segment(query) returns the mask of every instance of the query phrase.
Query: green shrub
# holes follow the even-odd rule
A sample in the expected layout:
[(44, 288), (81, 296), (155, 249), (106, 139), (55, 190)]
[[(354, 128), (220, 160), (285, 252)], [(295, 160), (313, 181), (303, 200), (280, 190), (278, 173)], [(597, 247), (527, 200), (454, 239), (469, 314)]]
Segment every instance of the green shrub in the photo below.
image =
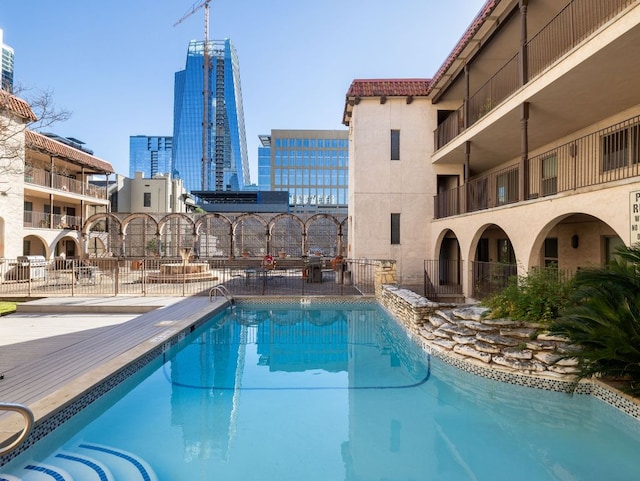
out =
[(506, 287), (484, 300), (483, 304), (491, 309), (491, 316), (495, 318), (508, 317), (513, 319), (527, 322), (547, 324), (558, 317), (561, 310), (567, 305), (571, 291), (571, 280), (561, 271), (554, 267), (546, 267), (544, 268), (533, 268), (525, 275), (510, 278)]
[(551, 333), (567, 336), (578, 349), (569, 356), (578, 359), (581, 378), (596, 375), (627, 381), (627, 391), (635, 395), (640, 395), (640, 246), (618, 249), (618, 259), (613, 260), (607, 267), (580, 270), (575, 277), (575, 291), (570, 304), (564, 309), (561, 316), (550, 325)]

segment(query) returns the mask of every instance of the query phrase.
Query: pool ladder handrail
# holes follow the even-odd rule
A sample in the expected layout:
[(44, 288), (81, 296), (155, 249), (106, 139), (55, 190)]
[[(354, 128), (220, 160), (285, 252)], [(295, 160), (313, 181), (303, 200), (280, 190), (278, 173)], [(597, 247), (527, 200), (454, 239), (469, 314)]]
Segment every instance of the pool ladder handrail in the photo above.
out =
[(22, 431), (14, 441), (6, 446), (0, 448), (0, 456), (6, 455), (18, 447), (27, 437), (30, 433), (35, 422), (34, 414), (29, 407), (21, 404), (0, 402), (0, 411), (12, 411), (17, 412), (22, 415), (25, 421), (25, 425)]
[(235, 300), (225, 285), (220, 284), (211, 288), (209, 295), (209, 302), (211, 302), (213, 296), (217, 297), (218, 293), (224, 297), (229, 303), (233, 307), (235, 304)]

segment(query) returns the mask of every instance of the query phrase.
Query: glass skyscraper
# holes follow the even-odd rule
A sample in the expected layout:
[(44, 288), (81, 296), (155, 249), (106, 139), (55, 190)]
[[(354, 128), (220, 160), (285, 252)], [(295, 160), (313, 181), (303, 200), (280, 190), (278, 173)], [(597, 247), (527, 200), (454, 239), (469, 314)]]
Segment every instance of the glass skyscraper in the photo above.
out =
[[(206, 128), (207, 155), (203, 156), (204, 84), (204, 41), (190, 41), (185, 69), (175, 73), (173, 151), (172, 174), (182, 179), (188, 192), (201, 190), (216, 191), (241, 191), (249, 182), (249, 167), (242, 100), (238, 59), (235, 49), (230, 40), (226, 39), (222, 41), (208, 41), (208, 51), (210, 60)], [(206, 162), (203, 169), (203, 158)]]
[(166, 137), (137, 135), (138, 136), (130, 136), (129, 162), (129, 177), (133, 179), (135, 176), (135, 172), (142, 172), (144, 178), (152, 178), (157, 174), (164, 174), (173, 172), (171, 166), (173, 146), (173, 137)]
[(262, 145), (259, 149), (259, 190), (289, 191), (289, 204), (293, 211), (307, 211), (311, 210), (335, 212), (336, 209), (346, 209), (348, 202), (348, 130), (272, 130), (270, 135), (259, 135)]
[(1, 28), (0, 31), (1, 62), (1, 71), (0, 84), (2, 89), (13, 93), (14, 60), (14, 50), (9, 46), (4, 44), (3, 39), (3, 32)]

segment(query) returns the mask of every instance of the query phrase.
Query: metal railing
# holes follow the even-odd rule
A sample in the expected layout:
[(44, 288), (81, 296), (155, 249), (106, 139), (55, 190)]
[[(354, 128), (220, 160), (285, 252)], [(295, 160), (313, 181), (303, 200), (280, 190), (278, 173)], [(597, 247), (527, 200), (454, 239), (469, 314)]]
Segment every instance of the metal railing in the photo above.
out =
[[(609, 0), (605, 1), (573, 0), (543, 28), (527, 42), (527, 67), (529, 79), (533, 79), (603, 25), (638, 0)], [(472, 125), (522, 87), (518, 65), (520, 58), (519, 54), (514, 55), (484, 84), (469, 97), (469, 116), (467, 127)], [(465, 130), (464, 122), (460, 122), (462, 108), (453, 112), (435, 130), (436, 149), (443, 147)]]
[(61, 229), (80, 230), (83, 223), (83, 217), (60, 214), (52, 214), (25, 210), (23, 213), (23, 226), (31, 228), (46, 228)]
[(55, 189), (61, 191), (73, 193), (101, 199), (106, 199), (106, 189), (92, 185), (87, 182), (83, 182), (73, 178), (34, 167), (27, 167), (25, 170), (24, 179), (25, 183), (32, 184)]
[(472, 179), (463, 185), (439, 194), (434, 197), (435, 218), (443, 218), (464, 213), (473, 212), (519, 202), (519, 166), (511, 166), (492, 173)]
[(434, 260), (424, 260), (424, 296), (433, 301), (454, 300), (463, 296), (462, 275), (463, 261), (459, 260), (453, 260), (438, 259)]
[[(526, 176), (528, 180), (524, 200), (529, 200), (587, 187), (592, 187), (635, 177), (640, 175), (640, 116), (636, 116), (608, 127), (558, 146), (553, 149), (529, 158), (526, 164)], [(435, 218), (443, 218), (519, 202), (520, 198), (519, 185), (520, 167), (514, 166), (474, 178), (463, 185), (434, 196)]]
[(505, 288), (508, 284), (510, 279), (517, 275), (517, 265), (501, 263), (476, 261), (471, 261), (472, 275), (472, 297), (476, 299), (482, 299)]
[(20, 446), (30, 433), (35, 421), (33, 412), (25, 405), (13, 403), (4, 403), (0, 402), (0, 411), (11, 411), (19, 413), (24, 419), (25, 424), (22, 430), (16, 438), (6, 446), (0, 447), (0, 456), (4, 456)]
[(111, 296), (124, 295), (147, 296), (177, 296), (208, 295), (212, 288), (221, 285), (234, 296), (243, 295), (371, 295), (375, 293), (374, 284), (377, 261), (344, 259), (338, 267), (332, 265), (329, 258), (319, 258), (319, 263), (311, 266), (307, 259), (295, 259), (277, 260), (274, 269), (262, 267), (261, 259), (202, 259), (187, 261), (177, 258), (143, 258), (121, 259), (110, 257), (85, 259), (84, 261), (71, 259), (37, 262), (0, 259), (0, 295), (16, 297), (67, 296)]

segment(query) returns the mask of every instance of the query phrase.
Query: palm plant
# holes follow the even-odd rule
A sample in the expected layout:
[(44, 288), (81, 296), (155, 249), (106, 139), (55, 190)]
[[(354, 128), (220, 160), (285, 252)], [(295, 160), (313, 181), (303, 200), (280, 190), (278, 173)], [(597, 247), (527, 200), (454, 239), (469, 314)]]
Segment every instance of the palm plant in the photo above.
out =
[(632, 394), (640, 394), (640, 245), (618, 249), (616, 258), (606, 267), (579, 270), (574, 279), (575, 291), (570, 304), (562, 312), (561, 316), (553, 322), (550, 329), (552, 333), (567, 336), (578, 349), (564, 357), (576, 357), (579, 363), (579, 377), (583, 378), (598, 375), (627, 381), (626, 390)]

